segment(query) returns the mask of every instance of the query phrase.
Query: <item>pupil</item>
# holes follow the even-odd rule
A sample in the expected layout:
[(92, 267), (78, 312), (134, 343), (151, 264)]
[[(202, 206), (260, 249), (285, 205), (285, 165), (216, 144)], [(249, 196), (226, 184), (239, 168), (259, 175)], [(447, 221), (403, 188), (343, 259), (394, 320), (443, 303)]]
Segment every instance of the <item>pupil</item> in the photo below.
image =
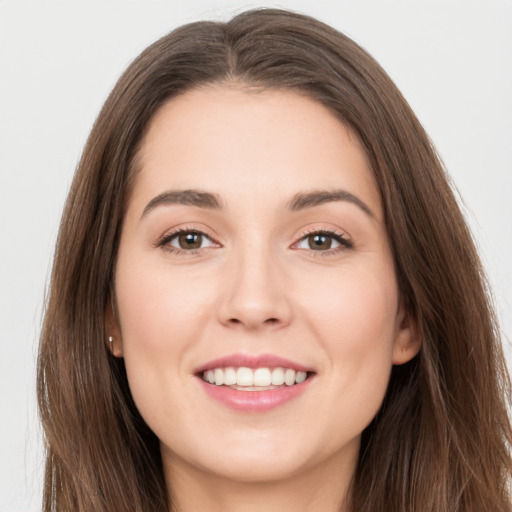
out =
[(328, 236), (320, 234), (316, 234), (309, 237), (309, 244), (311, 248), (315, 250), (322, 249), (329, 249), (331, 246), (331, 238)]
[(193, 249), (201, 247), (202, 240), (202, 236), (198, 233), (187, 233), (179, 236), (179, 243), (180, 247), (187, 249)]

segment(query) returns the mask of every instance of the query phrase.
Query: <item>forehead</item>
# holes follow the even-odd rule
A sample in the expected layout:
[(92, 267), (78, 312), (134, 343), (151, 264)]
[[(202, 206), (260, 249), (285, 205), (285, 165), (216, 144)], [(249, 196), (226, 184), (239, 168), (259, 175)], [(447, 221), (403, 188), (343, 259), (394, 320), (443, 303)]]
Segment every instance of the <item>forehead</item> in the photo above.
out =
[(359, 196), (376, 212), (380, 212), (380, 199), (363, 149), (357, 136), (323, 105), (299, 93), (289, 90), (268, 90), (260, 91), (217, 85), (194, 89), (170, 100), (160, 108), (150, 123), (137, 156), (139, 172), (135, 184), (133, 199), (144, 196), (147, 200), (168, 189), (200, 188), (225, 196), (228, 203), (238, 200), (242, 204), (249, 204), (257, 196), (259, 203), (283, 200), (301, 190), (342, 188)]

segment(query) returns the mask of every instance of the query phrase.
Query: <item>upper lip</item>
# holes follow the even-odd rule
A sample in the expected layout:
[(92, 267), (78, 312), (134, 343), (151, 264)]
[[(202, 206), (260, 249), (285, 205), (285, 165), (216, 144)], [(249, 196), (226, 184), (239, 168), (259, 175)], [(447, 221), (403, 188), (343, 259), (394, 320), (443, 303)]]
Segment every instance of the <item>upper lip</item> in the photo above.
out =
[(314, 372), (313, 368), (305, 366), (289, 359), (271, 354), (261, 354), (257, 355), (245, 354), (234, 354), (218, 358), (205, 363), (195, 369), (193, 373), (199, 374), (207, 370), (218, 368), (233, 367), (245, 367), (254, 369), (267, 367), (272, 368), (280, 367), (293, 369), (297, 371)]

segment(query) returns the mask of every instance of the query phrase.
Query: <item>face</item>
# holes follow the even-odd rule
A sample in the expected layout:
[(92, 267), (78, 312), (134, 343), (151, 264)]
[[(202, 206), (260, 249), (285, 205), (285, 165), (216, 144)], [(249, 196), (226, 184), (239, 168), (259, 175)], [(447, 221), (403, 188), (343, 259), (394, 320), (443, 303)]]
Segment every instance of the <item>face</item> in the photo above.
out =
[(189, 92), (164, 104), (151, 123), (140, 150), (140, 167), (124, 220), (116, 271), (117, 318), (107, 326), (115, 335), (114, 354), (124, 358), (131, 391), (142, 416), (160, 440), (166, 471), (182, 466), (232, 479), (257, 481), (289, 477), (326, 463), (352, 468), (357, 456), (361, 432), (371, 422), (383, 400), (392, 365), (405, 362), (418, 352), (405, 313), (400, 306), (392, 256), (386, 234), (379, 195), (358, 138), (323, 106), (294, 92), (270, 91), (256, 93), (222, 86), (209, 86)]

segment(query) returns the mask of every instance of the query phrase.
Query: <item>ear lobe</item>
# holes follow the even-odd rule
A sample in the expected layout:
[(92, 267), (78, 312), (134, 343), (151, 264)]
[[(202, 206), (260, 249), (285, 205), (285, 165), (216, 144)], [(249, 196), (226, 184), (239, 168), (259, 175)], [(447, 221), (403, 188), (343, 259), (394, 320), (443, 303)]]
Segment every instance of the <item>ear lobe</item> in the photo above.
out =
[(105, 318), (106, 342), (108, 350), (116, 357), (123, 357), (123, 350), (121, 333), (112, 300), (109, 300), (105, 313)]
[(395, 365), (400, 365), (408, 362), (418, 354), (421, 348), (421, 341), (415, 321), (410, 317), (412, 316), (402, 311), (401, 311), (396, 319), (398, 323), (395, 341), (393, 346), (392, 363)]

